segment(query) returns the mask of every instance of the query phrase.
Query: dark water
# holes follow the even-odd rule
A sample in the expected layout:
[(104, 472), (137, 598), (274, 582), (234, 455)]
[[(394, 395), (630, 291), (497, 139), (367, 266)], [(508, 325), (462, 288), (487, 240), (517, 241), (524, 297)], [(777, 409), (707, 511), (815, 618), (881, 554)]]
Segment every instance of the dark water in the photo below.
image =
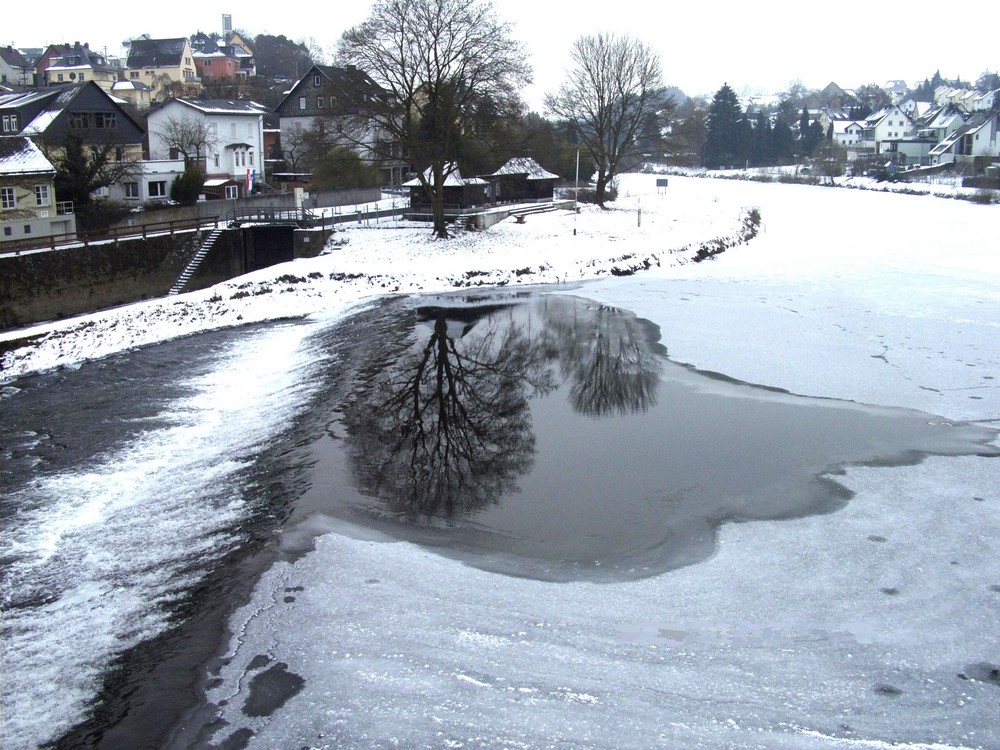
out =
[[(713, 552), (717, 527), (725, 521), (789, 518), (837, 510), (851, 495), (835, 478), (845, 464), (909, 464), (930, 453), (946, 455), (982, 453), (995, 432), (914, 412), (797, 396), (703, 372), (670, 361), (655, 326), (626, 312), (572, 296), (446, 297), (387, 306), (351, 321), (352, 329), (384, 331), (380, 338), (354, 344), (344, 330), (332, 330), (322, 345), (341, 351), (354, 368), (345, 380), (347, 395), (315, 406), (324, 433), (308, 447), (309, 489), (297, 503), (291, 525), (318, 513), (377, 528), (486, 569), (547, 580), (611, 580), (647, 576), (702, 560)], [(292, 531), (286, 538), (289, 550), (304, 543)]]
[[(281, 324), (201, 335), (10, 384), (3, 400), (0, 518), (3, 524), (3, 604), (12, 612), (4, 626), (26, 650), (6, 653), (9, 669), (55, 681), (47, 705), (30, 707), (41, 727), (71, 717), (67, 688), (54, 685), (76, 669), (98, 669), (99, 681), (69, 680), (88, 705), (88, 719), (53, 742), (58, 747), (161, 747), (183, 713), (198, 701), (195, 683), (223, 642), (225, 619), (276, 555), (295, 556), (309, 549), (318, 529), (350, 534), (372, 527), (482, 568), (539, 579), (610, 581), (649, 576), (711, 556), (718, 527), (728, 521), (788, 518), (837, 510), (851, 497), (835, 478), (845, 465), (914, 463), (925, 455), (995, 455), (993, 431), (916, 412), (802, 397), (740, 382), (670, 361), (656, 326), (629, 313), (575, 297), (526, 294), (448, 295), (386, 301), (335, 325)], [(79, 606), (69, 621), (88, 623), (74, 637), (71, 664), (57, 661), (64, 635), (53, 617)], [(53, 527), (68, 528), (50, 550), (44, 538)], [(106, 645), (105, 621), (116, 622), (115, 647)], [(46, 651), (47, 664), (31, 663)]]

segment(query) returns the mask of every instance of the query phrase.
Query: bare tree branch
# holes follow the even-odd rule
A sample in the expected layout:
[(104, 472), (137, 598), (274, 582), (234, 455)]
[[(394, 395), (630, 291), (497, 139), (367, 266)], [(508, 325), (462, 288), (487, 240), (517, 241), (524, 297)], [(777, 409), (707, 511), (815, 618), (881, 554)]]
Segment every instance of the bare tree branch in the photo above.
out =
[(557, 93), (546, 95), (545, 104), (548, 113), (569, 122), (597, 164), (597, 200), (603, 207), (607, 187), (617, 175), (637, 166), (641, 157), (634, 148), (645, 119), (661, 104), (657, 96), (661, 86), (661, 69), (658, 57), (649, 46), (628, 36), (599, 35), (580, 37), (574, 44), (571, 55), (574, 64)]
[(387, 94), (374, 101), (363, 102), (361, 114), (371, 126), (403, 146), (427, 191), (434, 215), (434, 232), (441, 237), (447, 237), (443, 200), (444, 180), (460, 156), (463, 142), (475, 135), (479, 104), (487, 100), (500, 113), (520, 106), (519, 89), (531, 79), (521, 44), (512, 38), (510, 25), (498, 20), (491, 3), (481, 0), (381, 0), (375, 4), (367, 21), (343, 34), (338, 49), (339, 62), (363, 69)]

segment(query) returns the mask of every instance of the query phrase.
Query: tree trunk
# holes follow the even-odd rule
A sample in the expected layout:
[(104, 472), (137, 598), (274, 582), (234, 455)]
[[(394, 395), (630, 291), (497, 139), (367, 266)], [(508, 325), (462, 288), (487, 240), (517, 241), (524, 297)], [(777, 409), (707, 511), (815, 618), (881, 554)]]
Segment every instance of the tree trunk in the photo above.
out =
[(427, 187), (430, 196), (433, 221), (433, 234), (440, 239), (447, 239), (449, 235), (445, 218), (444, 195), (444, 186), (445, 178), (443, 165), (434, 164), (432, 168), (431, 175), (432, 183)]
[(595, 194), (595, 201), (602, 209), (606, 209), (605, 203), (606, 201), (606, 190), (608, 182), (607, 174), (606, 176), (603, 171), (599, 171), (596, 183)]

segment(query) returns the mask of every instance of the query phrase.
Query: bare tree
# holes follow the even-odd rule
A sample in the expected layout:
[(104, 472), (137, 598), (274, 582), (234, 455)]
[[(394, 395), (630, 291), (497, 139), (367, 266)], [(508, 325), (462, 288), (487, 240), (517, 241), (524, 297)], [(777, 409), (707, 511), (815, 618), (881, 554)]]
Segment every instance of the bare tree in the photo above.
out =
[(170, 152), (179, 154), (184, 158), (186, 166), (196, 166), (203, 169), (203, 159), (207, 156), (209, 151), (217, 142), (217, 137), (209, 124), (204, 120), (182, 116), (176, 117), (172, 116), (166, 120), (162, 126), (155, 131), (155, 135), (159, 138)]
[(365, 71), (386, 93), (362, 103), (361, 112), (372, 128), (402, 145), (428, 194), (434, 219), (434, 234), (443, 238), (448, 236), (443, 199), (445, 181), (457, 163), (464, 142), (473, 137), (482, 105), (487, 102), (497, 113), (520, 107), (519, 89), (531, 79), (521, 44), (512, 38), (510, 26), (498, 20), (491, 3), (481, 0), (378, 0), (364, 23), (343, 33), (338, 51), (339, 63), (353, 65)]
[(546, 96), (545, 103), (548, 113), (570, 123), (597, 164), (596, 200), (603, 208), (608, 186), (618, 174), (637, 166), (642, 157), (635, 148), (636, 140), (648, 115), (656, 110), (660, 101), (657, 93), (661, 87), (661, 69), (658, 56), (649, 46), (628, 36), (598, 34), (578, 38), (571, 51), (573, 65), (558, 92)]

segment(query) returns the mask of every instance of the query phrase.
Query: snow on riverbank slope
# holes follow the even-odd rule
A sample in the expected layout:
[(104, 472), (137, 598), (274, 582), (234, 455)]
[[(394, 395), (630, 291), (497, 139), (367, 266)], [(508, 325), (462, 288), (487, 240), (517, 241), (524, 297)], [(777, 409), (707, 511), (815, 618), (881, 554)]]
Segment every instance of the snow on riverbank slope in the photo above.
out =
[(523, 225), (510, 219), (484, 232), (459, 232), (448, 242), (432, 239), (428, 225), (390, 220), (338, 230), (326, 255), (269, 268), (198, 292), (145, 302), (71, 319), (0, 334), (0, 341), (38, 335), (35, 345), (4, 356), (1, 377), (7, 380), (29, 372), (72, 363), (198, 331), (256, 321), (312, 314), (338, 314), (366, 297), (393, 292), (443, 291), (466, 286), (549, 283), (597, 278), (617, 268), (670, 266), (690, 261), (697, 243), (739, 233), (743, 207), (707, 192), (678, 190), (657, 194), (652, 177), (642, 176), (625, 180), (636, 187), (608, 212), (585, 205), (578, 216), (568, 211), (531, 215)]

